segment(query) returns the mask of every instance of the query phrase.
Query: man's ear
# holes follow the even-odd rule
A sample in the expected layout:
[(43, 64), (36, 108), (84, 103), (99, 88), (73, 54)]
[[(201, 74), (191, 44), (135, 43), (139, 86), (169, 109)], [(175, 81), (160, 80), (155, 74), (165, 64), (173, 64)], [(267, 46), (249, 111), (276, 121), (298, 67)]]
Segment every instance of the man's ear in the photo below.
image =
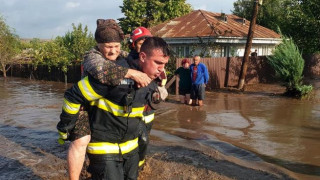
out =
[(146, 58), (147, 57), (145, 52), (141, 52), (140, 51), (139, 56), (140, 61), (145, 62)]

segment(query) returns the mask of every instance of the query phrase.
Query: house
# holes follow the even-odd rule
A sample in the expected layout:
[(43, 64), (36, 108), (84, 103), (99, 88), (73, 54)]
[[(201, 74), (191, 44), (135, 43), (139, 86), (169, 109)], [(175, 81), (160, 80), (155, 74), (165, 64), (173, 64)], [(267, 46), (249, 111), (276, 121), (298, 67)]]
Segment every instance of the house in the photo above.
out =
[[(150, 28), (153, 35), (164, 38), (169, 45), (173, 48), (178, 57), (189, 57), (196, 54), (199, 54), (205, 57), (221, 57), (244, 56), (245, 47), (247, 39), (248, 29), (249, 31), (250, 21), (231, 14), (219, 13), (215, 13), (202, 10), (195, 10), (188, 14), (168, 21)], [(273, 31), (260, 25), (256, 25), (252, 43), (252, 52), (257, 51), (258, 56), (263, 56), (270, 55), (277, 44), (281, 43), (280, 35)]]

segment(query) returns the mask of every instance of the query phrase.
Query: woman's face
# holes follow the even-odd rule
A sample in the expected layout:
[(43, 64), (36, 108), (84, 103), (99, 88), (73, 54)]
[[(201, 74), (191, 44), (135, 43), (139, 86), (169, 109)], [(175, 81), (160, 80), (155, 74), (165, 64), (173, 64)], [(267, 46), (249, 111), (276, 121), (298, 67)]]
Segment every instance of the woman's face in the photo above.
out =
[(186, 63), (183, 64), (183, 66), (185, 69), (189, 69), (190, 64), (186, 62)]
[(121, 43), (119, 42), (111, 42), (109, 43), (100, 43), (99, 42), (98, 47), (100, 51), (105, 57), (106, 58), (109, 60), (116, 60), (120, 54), (121, 50)]

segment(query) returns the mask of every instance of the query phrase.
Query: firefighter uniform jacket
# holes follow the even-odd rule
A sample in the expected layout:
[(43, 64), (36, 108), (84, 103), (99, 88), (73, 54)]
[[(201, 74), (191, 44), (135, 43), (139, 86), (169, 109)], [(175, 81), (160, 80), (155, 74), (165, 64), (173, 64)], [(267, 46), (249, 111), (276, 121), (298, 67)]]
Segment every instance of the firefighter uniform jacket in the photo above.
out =
[(70, 89), (67, 90), (64, 97), (64, 103), (60, 117), (60, 121), (57, 126), (59, 131), (67, 133), (74, 128), (75, 123), (81, 105), (85, 105), (88, 109), (91, 132), (91, 141), (88, 146), (87, 152), (90, 154), (103, 154), (112, 157), (119, 157), (120, 153), (124, 157), (129, 155), (138, 151), (138, 146), (139, 124), (145, 122), (145, 106), (158, 86), (153, 82), (146, 87), (137, 89), (134, 81), (130, 79), (125, 79), (121, 81), (120, 85), (116, 86), (110, 86), (102, 84), (89, 75), (81, 80)]

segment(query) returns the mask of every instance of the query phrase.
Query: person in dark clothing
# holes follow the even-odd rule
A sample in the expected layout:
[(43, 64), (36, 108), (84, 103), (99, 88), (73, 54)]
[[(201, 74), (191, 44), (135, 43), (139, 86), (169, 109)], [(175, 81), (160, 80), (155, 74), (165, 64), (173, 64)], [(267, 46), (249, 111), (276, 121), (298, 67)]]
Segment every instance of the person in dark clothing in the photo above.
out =
[[(153, 83), (144, 88), (137, 89), (133, 80), (125, 79), (116, 87), (102, 84), (90, 75), (80, 81), (65, 93), (65, 101), (60, 119), (61, 119), (57, 126), (58, 130), (68, 136), (68, 132), (73, 129), (78, 115), (79, 110), (81, 105), (89, 104), (90, 127), (92, 135), (91, 141), (88, 146), (87, 152), (90, 160), (90, 164), (89, 169), (92, 174), (92, 179), (137, 179), (139, 158), (138, 153), (138, 148), (139, 124), (143, 121), (145, 105), (151, 101), (153, 92), (157, 86)], [(155, 37), (147, 40), (142, 46), (139, 61), (140, 69), (144, 72), (152, 79), (156, 79), (163, 72), (165, 64), (168, 62), (169, 56), (168, 46), (163, 39)]]
[(182, 66), (177, 69), (174, 73), (175, 75), (179, 77), (179, 90), (180, 102), (184, 104), (191, 104), (190, 100), (191, 86), (192, 85), (191, 78), (191, 72), (189, 68), (190, 68), (190, 61), (187, 59), (183, 59), (181, 63)]
[(139, 58), (140, 49), (142, 45), (146, 38), (151, 37), (152, 37), (152, 35), (150, 31), (147, 28), (143, 27), (139, 27), (132, 31), (130, 38), (130, 42), (129, 47), (131, 50), (127, 58), (130, 62), (130, 60), (135, 60)]
[(251, 57), (257, 57), (258, 56), (257, 49), (255, 49), (255, 51), (251, 53)]
[[(139, 166), (142, 170), (145, 160), (145, 158), (147, 151), (147, 147), (149, 143), (149, 135), (153, 124), (154, 116), (154, 110), (150, 106), (146, 106), (143, 121), (144, 121), (147, 128), (145, 130), (142, 126), (141, 128), (141, 132), (139, 138)], [(130, 42), (129, 47), (131, 50), (128, 56), (127, 57), (128, 62), (130, 63), (135, 60), (139, 59), (139, 55), (141, 47), (143, 43), (147, 38), (152, 37), (151, 33), (147, 28), (143, 27), (139, 27), (132, 31), (130, 38)], [(158, 80), (161, 80), (158, 84), (158, 88), (161, 92), (160, 94), (165, 96), (165, 98), (168, 94), (168, 93), (164, 86), (167, 80), (165, 72), (165, 70), (160, 76)], [(164, 100), (163, 96), (161, 99)]]
[[(146, 74), (134, 69), (118, 65), (113, 62), (124, 57), (121, 57), (120, 42), (124, 39), (124, 35), (121, 29), (118, 25), (115, 20), (111, 19), (103, 20), (105, 19), (97, 19), (97, 27), (95, 35), (95, 38), (97, 42), (97, 46), (93, 48), (85, 54), (83, 63), (82, 64), (83, 69), (82, 76), (84, 77), (90, 74), (93, 77), (103, 84), (114, 86), (119, 85), (123, 79), (128, 78), (132, 79), (136, 82), (138, 87), (145, 87), (152, 81)], [(87, 111), (84, 111), (82, 106), (78, 116), (79, 120), (77, 121), (73, 130), (69, 132), (70, 134), (69, 140), (71, 141), (68, 151), (68, 170), (70, 180), (75, 180), (79, 179), (85, 156), (86, 149), (91, 137), (88, 115)], [(59, 139), (62, 144), (64, 139)]]

